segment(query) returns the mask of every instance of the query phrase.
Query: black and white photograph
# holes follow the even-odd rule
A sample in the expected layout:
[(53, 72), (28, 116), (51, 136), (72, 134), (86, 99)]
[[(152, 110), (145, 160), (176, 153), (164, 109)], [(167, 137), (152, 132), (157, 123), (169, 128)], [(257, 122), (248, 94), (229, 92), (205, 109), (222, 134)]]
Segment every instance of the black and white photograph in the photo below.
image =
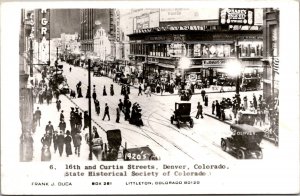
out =
[[(228, 194), (262, 194), (299, 193), (299, 95), (299, 24), (291, 23), (288, 19), (299, 21), (299, 10), (290, 8), (299, 3), (295, 1), (273, 3), (257, 2), (242, 4), (229, 3), (211, 4), (199, 1), (193, 6), (193, 1), (182, 2), (162, 1), (162, 5), (151, 6), (151, 2), (122, 1), (123, 7), (116, 2), (73, 2), (53, 6), (54, 2), (36, 4), (24, 3), (14, 7), (14, 3), (6, 5), (11, 11), (3, 11), (5, 6), (0, 7), (4, 16), (13, 16), (13, 34), (1, 34), (1, 56), (5, 58), (1, 63), (2, 86), (1, 104), (5, 111), (1, 110), (1, 121), (5, 122), (1, 129), (2, 188), (4, 194), (177, 194)], [(19, 191), (9, 186), (9, 181), (16, 178), (21, 187)], [(1, 22), (1, 29), (9, 29), (9, 18), (4, 18)], [(292, 180), (285, 188), (278, 186), (288, 179)], [(8, 51), (9, 46), (12, 39), (15, 49)], [(258, 188), (251, 189), (251, 182)], [(18, 174), (10, 174), (14, 169)], [(6, 84), (15, 86), (10, 89)], [(289, 37), (289, 31), (295, 31)]]

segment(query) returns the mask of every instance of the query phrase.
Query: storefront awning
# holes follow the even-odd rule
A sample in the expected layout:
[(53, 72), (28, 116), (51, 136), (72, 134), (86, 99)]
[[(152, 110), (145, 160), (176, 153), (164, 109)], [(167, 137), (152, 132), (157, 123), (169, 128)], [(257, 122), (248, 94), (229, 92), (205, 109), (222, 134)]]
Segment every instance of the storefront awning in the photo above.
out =
[(158, 63), (158, 66), (166, 68), (175, 69), (175, 66), (173, 65), (168, 64)]

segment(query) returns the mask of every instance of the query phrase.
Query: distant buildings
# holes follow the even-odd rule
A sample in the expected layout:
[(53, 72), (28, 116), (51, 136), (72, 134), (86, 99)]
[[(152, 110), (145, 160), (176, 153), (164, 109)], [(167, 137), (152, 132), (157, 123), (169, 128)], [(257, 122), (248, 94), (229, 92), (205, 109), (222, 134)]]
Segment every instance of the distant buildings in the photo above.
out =
[(80, 23), (81, 27), (80, 34), (81, 50), (87, 54), (87, 55), (100, 57), (103, 60), (113, 59), (116, 55), (116, 46), (115, 42), (117, 42), (120, 36), (119, 27), (115, 27), (119, 24), (119, 13), (114, 9), (80, 9)]

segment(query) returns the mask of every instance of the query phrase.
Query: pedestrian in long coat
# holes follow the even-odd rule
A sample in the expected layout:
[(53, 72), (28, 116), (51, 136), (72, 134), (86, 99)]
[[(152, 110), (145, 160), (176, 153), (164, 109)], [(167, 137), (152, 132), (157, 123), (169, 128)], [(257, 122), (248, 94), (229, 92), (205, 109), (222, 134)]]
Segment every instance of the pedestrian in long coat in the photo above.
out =
[(66, 125), (65, 121), (62, 119), (60, 122), (58, 127), (59, 127), (62, 132), (63, 130), (63, 133), (65, 133)]
[(257, 100), (255, 94), (253, 94), (253, 105), (256, 111), (257, 107)]
[(72, 155), (72, 150), (71, 145), (72, 139), (70, 135), (70, 131), (68, 129), (66, 133), (67, 133), (67, 134), (65, 138), (64, 137), (64, 141), (66, 148), (65, 147), (67, 157), (70, 155)]
[(60, 121), (64, 120), (64, 116), (63, 112), (65, 111), (61, 110), (60, 117)]
[(201, 92), (202, 100), (205, 101), (205, 94), (206, 94), (205, 90), (201, 90)]
[(101, 114), (100, 113), (100, 104), (98, 100), (96, 99), (94, 100), (95, 108), (97, 115)]
[(106, 89), (106, 87), (104, 85), (103, 92), (103, 96), (107, 96)]
[(89, 90), (90, 87), (89, 86), (87, 87), (86, 98), (89, 98), (90, 97)]
[(202, 119), (203, 117), (203, 108), (201, 104), (199, 103), (201, 102), (198, 102), (197, 109), (197, 113), (195, 118), (197, 118), (198, 120), (199, 116), (201, 116)]
[(39, 104), (43, 104), (43, 91), (41, 90), (38, 95), (38, 100)]
[(41, 142), (43, 145), (44, 147), (46, 145), (50, 147), (51, 143), (51, 138), (47, 132), (46, 132), (42, 138), (41, 137)]
[(104, 115), (102, 120), (104, 120), (106, 116), (108, 116), (108, 120), (110, 120), (109, 109), (108, 105), (109, 104), (105, 103), (105, 108)]
[(52, 138), (52, 137), (54, 130), (52, 123), (51, 125), (51, 120), (50, 122), (49, 120), (48, 125), (46, 125), (45, 131), (49, 133), (50, 137)]
[(48, 106), (52, 101), (51, 101), (53, 97), (51, 90), (49, 90), (51, 89), (47, 90), (46, 97)]
[(206, 94), (205, 98), (204, 102), (205, 102), (204, 104), (207, 108), (208, 104), (208, 96)]
[(113, 84), (111, 84), (110, 89), (110, 95), (113, 96), (114, 96), (114, 89)]
[(138, 91), (139, 90), (138, 96), (141, 95), (142, 95), (142, 88), (140, 83), (139, 87)]
[(121, 110), (119, 111), (123, 111), (123, 107), (124, 105), (121, 99), (119, 99), (119, 101), (118, 108)]
[(126, 89), (128, 96), (130, 93), (130, 86), (128, 85), (126, 85)]
[(216, 99), (216, 114), (219, 119), (221, 116), (220, 105)]
[(244, 104), (244, 110), (247, 110), (248, 106), (248, 100), (246, 95), (243, 99), (244, 103), (243, 106)]
[(59, 155), (62, 156), (64, 143), (64, 133), (61, 131), (59, 135), (58, 134), (57, 143), (58, 147)]
[(35, 115), (36, 122), (37, 120), (40, 127), (40, 123), (41, 115), (42, 115), (40, 109), (39, 111), (39, 107), (37, 107), (37, 109), (34, 114), (35, 114)]
[(75, 150), (75, 154), (78, 154), (78, 158), (80, 155), (80, 149), (82, 138), (81, 134), (80, 136), (80, 131), (79, 131), (75, 134), (73, 142), (74, 144)]
[(58, 133), (59, 132), (55, 131), (53, 137), (54, 151), (55, 154), (58, 147)]
[(56, 107), (58, 111), (61, 109), (61, 100), (58, 99), (56, 102)]
[(213, 101), (212, 106), (212, 113), (214, 116), (215, 112), (214, 114), (215, 111), (215, 108), (216, 104), (215, 106), (215, 101)]
[(119, 123), (120, 117), (120, 110), (118, 106), (116, 109), (116, 122)]
[(95, 85), (94, 85), (92, 97), (95, 101), (97, 99), (96, 88), (95, 90)]
[(89, 118), (88, 111), (85, 111), (84, 114), (84, 125), (83, 130), (85, 130), (85, 128), (89, 127)]

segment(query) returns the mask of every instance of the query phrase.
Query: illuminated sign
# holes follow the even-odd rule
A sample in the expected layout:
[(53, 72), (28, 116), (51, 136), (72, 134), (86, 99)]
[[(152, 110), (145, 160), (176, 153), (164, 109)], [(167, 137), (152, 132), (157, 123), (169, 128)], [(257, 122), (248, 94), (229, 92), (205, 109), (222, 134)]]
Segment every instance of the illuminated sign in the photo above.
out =
[(219, 19), (220, 25), (231, 25), (235, 24), (240, 25), (254, 25), (254, 9), (233, 8), (225, 8), (227, 9), (222, 8), (219, 12)]

